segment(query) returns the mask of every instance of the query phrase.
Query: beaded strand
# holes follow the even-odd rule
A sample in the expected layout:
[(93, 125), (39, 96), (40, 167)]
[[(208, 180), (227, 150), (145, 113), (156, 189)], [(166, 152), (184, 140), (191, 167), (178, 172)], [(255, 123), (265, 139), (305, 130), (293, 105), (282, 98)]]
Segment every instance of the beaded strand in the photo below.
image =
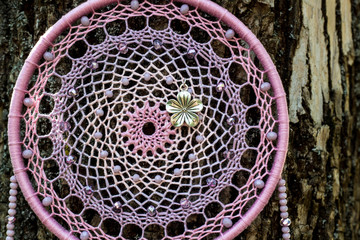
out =
[(287, 217), (289, 217), (287, 203), (286, 185), (285, 187), (286, 181), (283, 179), (281, 179), (278, 184), (279, 199), (280, 207), (280, 218), (281, 216), (280, 224), (282, 227), (282, 233), (283, 231), (282, 238), (285, 240), (289, 240), (291, 236), (289, 227), (291, 223), (291, 220)]
[(7, 228), (6, 236), (7, 234), (6, 240), (14, 240), (15, 230), (14, 232), (15, 224), (14, 226), (15, 221), (16, 207), (17, 196), (16, 198), (18, 192), (17, 190), (18, 186), (17, 181), (15, 176), (12, 176), (10, 179), (11, 183), (10, 184), (10, 188), (9, 195), (10, 193), (9, 202), (9, 207), (7, 220), (8, 222), (6, 226)]

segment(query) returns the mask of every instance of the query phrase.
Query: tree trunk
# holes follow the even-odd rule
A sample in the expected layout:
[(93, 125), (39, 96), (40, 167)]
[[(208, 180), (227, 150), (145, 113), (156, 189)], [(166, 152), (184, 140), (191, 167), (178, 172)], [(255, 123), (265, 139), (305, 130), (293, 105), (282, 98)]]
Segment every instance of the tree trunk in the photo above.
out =
[[(354, 68), (360, 64), (360, 0), (216, 0), (217, 3), (230, 11), (247, 25), (256, 35), (268, 51), (278, 69), (288, 96), (290, 123), (290, 138), (289, 151), (283, 177), (287, 180), (288, 188), (289, 211), (292, 222), (291, 228), (293, 239), (360, 239), (360, 163), (359, 159), (360, 143), (360, 73)], [(0, 188), (4, 194), (0, 195), (0, 238), (5, 239), (9, 184), (9, 178), (12, 172), (7, 143), (7, 117), (11, 95), (15, 82), (23, 64), (30, 51), (43, 33), (67, 12), (85, 1), (77, 0), (1, 0), (0, 9), (2, 17), (0, 21), (0, 140)], [(252, 225), (235, 239), (279, 239), (281, 235), (280, 220), (276, 193), (268, 205)], [(16, 219), (16, 239), (58, 239), (43, 227), (20, 194), (19, 195)]]

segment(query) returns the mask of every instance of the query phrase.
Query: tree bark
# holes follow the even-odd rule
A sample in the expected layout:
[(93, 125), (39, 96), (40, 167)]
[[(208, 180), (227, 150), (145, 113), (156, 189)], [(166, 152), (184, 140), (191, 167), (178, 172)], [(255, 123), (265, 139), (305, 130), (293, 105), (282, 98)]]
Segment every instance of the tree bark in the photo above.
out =
[[(360, 0), (215, 0), (218, 4), (229, 10), (251, 29), (267, 49), (279, 71), (286, 92), (288, 96), (290, 123), (290, 139), (289, 150), (283, 176), (287, 180), (288, 188), (289, 211), (292, 222), (291, 226), (293, 239), (360, 239), (360, 163), (359, 159), (360, 143), (360, 72), (355, 71), (360, 62)], [(28, 54), (43, 33), (67, 12), (85, 1), (77, 0), (0, 0), (0, 46), (0, 188), (3, 193), (0, 197), (0, 238), (5, 240), (9, 184), (9, 178), (12, 172), (7, 143), (7, 117), (11, 95), (17, 77)], [(268, 205), (252, 225), (235, 239), (279, 239), (281, 235), (280, 221), (277, 198), (275, 193)], [(58, 239), (43, 227), (19, 193), (16, 221), (16, 239)]]

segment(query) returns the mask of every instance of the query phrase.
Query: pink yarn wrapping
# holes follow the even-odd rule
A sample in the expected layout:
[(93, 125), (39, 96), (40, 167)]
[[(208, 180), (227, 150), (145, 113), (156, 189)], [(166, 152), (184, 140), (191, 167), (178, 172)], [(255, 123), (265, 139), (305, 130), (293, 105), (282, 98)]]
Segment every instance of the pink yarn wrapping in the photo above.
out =
[[(117, 0), (90, 0), (68, 13), (46, 33), (32, 50), (20, 74), (13, 93), (9, 117), (9, 145), (14, 171), (24, 196), (43, 224), (60, 239), (77, 239), (81, 232), (88, 231), (92, 239), (124, 239), (123, 230), (128, 224), (136, 224), (142, 231), (138, 237), (145, 239), (148, 225), (155, 225), (164, 230), (164, 239), (200, 239), (204, 238), (233, 239), (251, 223), (267, 203), (279, 180), (285, 159), (288, 140), (288, 120), (286, 98), (279, 76), (269, 56), (257, 38), (233, 15), (216, 4), (207, 0), (182, 0), (178, 1), (193, 6), (187, 14), (180, 14), (179, 6), (171, 2), (165, 5), (155, 5), (145, 1), (135, 10)], [(169, 137), (154, 141), (164, 147), (149, 149), (152, 154), (137, 151), (137, 146), (145, 146), (142, 134), (129, 136), (132, 116), (136, 108), (153, 104), (163, 110), (167, 100), (175, 98), (183, 79), (187, 81), (194, 95), (204, 101), (203, 119), (197, 127), (176, 129), (164, 127), (161, 131), (168, 132)], [(69, 51), (74, 43), (85, 39), (92, 30), (99, 29), (116, 20), (128, 21), (136, 16), (148, 19), (143, 30), (132, 30), (126, 27), (126, 31), (117, 36), (104, 33), (106, 39), (98, 44), (83, 43), (88, 47), (86, 52), (81, 58), (71, 58)], [(169, 21), (179, 20), (190, 28), (188, 32), (179, 34), (170, 25), (163, 30), (156, 30), (149, 27), (151, 16), (163, 16)], [(183, 222), (185, 231), (177, 236), (168, 236), (167, 226), (174, 221)], [(247, 75), (242, 84), (230, 74), (231, 65), (235, 63), (243, 68)], [(256, 102), (250, 105), (244, 104), (240, 92), (248, 87), (256, 95)], [(188, 227), (189, 217), (192, 213), (202, 215), (205, 220), (204, 224), (193, 229)], [(259, 146), (249, 146), (246, 140), (251, 129), (260, 129)], [(192, 38), (191, 29), (204, 31), (211, 39), (206, 42), (197, 42)], [(252, 108), (258, 108), (261, 116), (258, 124), (249, 123), (247, 112)], [(96, 226), (85, 218), (84, 213), (90, 209), (95, 210), (101, 218)], [(213, 203), (219, 204), (223, 209), (213, 217), (206, 216), (205, 208)], [(105, 225), (107, 218), (119, 223), (120, 229), (118, 235), (109, 232)], [(212, 41), (218, 41), (220, 46), (230, 51), (231, 57), (217, 55), (212, 45)], [(72, 212), (68, 201), (72, 197), (83, 203), (83, 209), (78, 213)], [(225, 190), (234, 189), (240, 193), (230, 202), (220, 199)], [(242, 162), (251, 157), (251, 150), (258, 152), (253, 166), (246, 168)], [(260, 87), (266, 78), (270, 80), (273, 93), (261, 91)], [(145, 209), (150, 205), (156, 205), (158, 213), (155, 217), (148, 217)], [(182, 209), (178, 201), (184, 197), (189, 198), (192, 206), (188, 209)], [(56, 76), (62, 81), (58, 91), (51, 93), (51, 85)], [(86, 27), (75, 21), (89, 13), (90, 25)], [(158, 51), (153, 50), (152, 43), (156, 38), (163, 41), (163, 49)], [(215, 177), (218, 183), (215, 188), (206, 188), (207, 177)], [(122, 201), (123, 208), (121, 214), (113, 212), (112, 205), (117, 201)], [(186, 52), (190, 48), (197, 50), (195, 60), (187, 61)], [(44, 52), (50, 49), (55, 59), (47, 62), (41, 59)], [(271, 131), (277, 131), (278, 137), (276, 142), (267, 141), (266, 134)], [(51, 196), (53, 204), (47, 209), (43, 207), (40, 199)], [(30, 149), (35, 154), (25, 162), (21, 154), (24, 149)], [(124, 42), (128, 43), (129, 53), (119, 54), (118, 45)], [(254, 188), (254, 181), (259, 178), (265, 180), (265, 187), (261, 190)], [(25, 109), (22, 102), (25, 96), (34, 100), (34, 106)], [(51, 113), (41, 113), (42, 108), (48, 105), (48, 98), (54, 102)], [(69, 185), (68, 195), (62, 197), (57, 185)], [(239, 123), (232, 127), (226, 126), (226, 120), (235, 115)], [(225, 217), (233, 220), (234, 224), (229, 230), (221, 224)], [(227, 27), (235, 31), (239, 37), (225, 39)], [(222, 153), (225, 149), (234, 151), (234, 159), (223, 158)], [(69, 167), (66, 162), (67, 154), (77, 156), (75, 163)], [(218, 82), (225, 83), (225, 91), (216, 94), (215, 87)], [(89, 185), (94, 188), (94, 195), (85, 195), (84, 188)], [(100, 68), (91, 70), (88, 65), (93, 59), (98, 62)], [(43, 142), (50, 142), (53, 147), (51, 154), (46, 152)], [(142, 72), (153, 73), (151, 81), (144, 81)], [(70, 98), (68, 91), (73, 88), (77, 88), (78, 96)], [(98, 156), (102, 150), (109, 151), (109, 156), (104, 160)], [(122, 174), (113, 173), (114, 165), (122, 165)], [(168, 76), (174, 77), (174, 83), (169, 86), (163, 80)], [(131, 80), (129, 86), (122, 85), (120, 80), (126, 76)], [(105, 109), (105, 115), (101, 118), (94, 113), (98, 109)], [(254, 63), (252, 53), (256, 55), (264, 70)], [(200, 134), (206, 139), (200, 144), (193, 139)], [(204, 18), (201, 10), (218, 19), (212, 20)], [(244, 180), (241, 186), (233, 182), (235, 176)], [(70, 131), (64, 131), (62, 124), (68, 122), (71, 126)], [(175, 168), (181, 169), (181, 176), (177, 177), (172, 174)], [(161, 175), (162, 180), (160, 184), (153, 181), (155, 175)], [(110, 98), (105, 96), (105, 90), (111, 90), (115, 95)], [(193, 163), (187, 158), (191, 152), (197, 156)], [(60, 62), (66, 58), (72, 61), (71, 67)], [(141, 180), (136, 183), (131, 179), (134, 174), (138, 174)], [(94, 139), (95, 132), (102, 132), (102, 139)], [(105, 10), (98, 10), (112, 3), (116, 4)], [(149, 121), (160, 121), (154, 115)], [(49, 131), (44, 135), (38, 134), (45, 129)], [(220, 74), (211, 73), (215, 67)], [(19, 135), (22, 128), (25, 135)], [(224, 28), (221, 22), (228, 26)]]

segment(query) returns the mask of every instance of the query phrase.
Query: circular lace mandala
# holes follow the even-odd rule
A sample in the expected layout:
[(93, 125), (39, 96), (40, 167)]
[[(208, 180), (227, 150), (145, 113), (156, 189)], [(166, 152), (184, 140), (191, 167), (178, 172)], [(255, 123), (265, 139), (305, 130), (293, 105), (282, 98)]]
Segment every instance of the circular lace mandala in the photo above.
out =
[[(286, 155), (288, 136), (288, 119), (285, 95), (278, 75), (270, 58), (256, 37), (237, 19), (226, 10), (207, 0), (168, 1), (162, 4), (143, 1), (91, 0), (81, 5), (65, 16), (45, 34), (34, 48), (21, 71), (14, 91), (9, 118), (9, 145), (15, 174), (27, 201), (43, 223), (61, 239), (232, 239), (247, 227), (265, 206), (274, 190), (280, 177)], [(187, 84), (192, 98), (200, 99), (205, 107), (197, 114), (200, 122), (194, 127), (173, 127), (166, 103), (177, 96), (183, 83)]]

